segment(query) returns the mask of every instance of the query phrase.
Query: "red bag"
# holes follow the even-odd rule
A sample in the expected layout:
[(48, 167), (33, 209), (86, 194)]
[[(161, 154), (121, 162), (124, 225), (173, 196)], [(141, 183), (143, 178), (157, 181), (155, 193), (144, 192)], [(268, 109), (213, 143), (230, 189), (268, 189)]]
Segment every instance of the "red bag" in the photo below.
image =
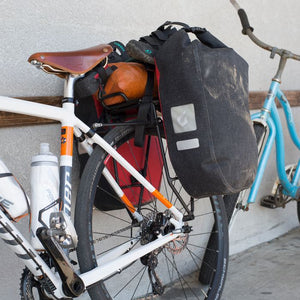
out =
[[(159, 191), (162, 177), (163, 165), (162, 158), (159, 146), (159, 141), (157, 137), (153, 136), (146, 136), (145, 142), (143, 147), (136, 147), (134, 144), (134, 137), (127, 143), (122, 144), (117, 150), (134, 168), (141, 172), (145, 166), (146, 149), (149, 142), (150, 142), (149, 156), (147, 162), (147, 173), (145, 177)], [(118, 179), (118, 183), (126, 195), (133, 205), (137, 206), (138, 204), (141, 193), (142, 193), (142, 205), (151, 202), (155, 197), (145, 189), (141, 187), (141, 184), (136, 181), (128, 172), (124, 172), (124, 170), (119, 164), (115, 165), (113, 160), (110, 156), (106, 162), (106, 166), (113, 176)], [(124, 205), (115, 199), (116, 195), (104, 177), (102, 175), (99, 184), (104, 190), (98, 189), (94, 205), (101, 210), (111, 210), (124, 208)], [(115, 196), (110, 196), (109, 194), (113, 195)]]

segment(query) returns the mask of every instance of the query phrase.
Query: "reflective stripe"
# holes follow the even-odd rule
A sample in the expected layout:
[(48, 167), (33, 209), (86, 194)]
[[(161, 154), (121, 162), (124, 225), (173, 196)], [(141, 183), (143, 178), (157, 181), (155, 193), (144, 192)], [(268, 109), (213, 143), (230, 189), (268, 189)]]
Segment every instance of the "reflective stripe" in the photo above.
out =
[(199, 139), (197, 138), (192, 138), (194, 139), (181, 140), (176, 142), (176, 146), (178, 151), (180, 151), (192, 149), (199, 148)]

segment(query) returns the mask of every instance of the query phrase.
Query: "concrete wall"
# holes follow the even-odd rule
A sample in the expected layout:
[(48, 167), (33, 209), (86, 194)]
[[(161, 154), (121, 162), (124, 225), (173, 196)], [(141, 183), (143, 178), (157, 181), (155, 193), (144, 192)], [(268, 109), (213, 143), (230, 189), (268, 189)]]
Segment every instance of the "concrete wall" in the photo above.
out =
[[(42, 51), (62, 51), (79, 49), (115, 40), (119, 40), (125, 43), (131, 39), (146, 35), (167, 20), (183, 21), (191, 25), (205, 27), (229, 46), (233, 48), (249, 62), (250, 90), (267, 90), (270, 80), (277, 68), (276, 61), (268, 58), (269, 54), (255, 46), (246, 37), (241, 35), (241, 27), (236, 13), (228, 0), (192, 0), (188, 1), (172, 0), (154, 0), (150, 1), (138, 0), (111, 1), (105, 0), (100, 1), (92, 0), (88, 1), (70, 0), (60, 1), (16, 0), (0, 0), (1, 27), (0, 36), (1, 45), (0, 52), (1, 72), (0, 95), (13, 96), (23, 96), (62, 95), (62, 83), (60, 79), (37, 70), (25, 62), (32, 53)], [(240, 4), (247, 10), (250, 21), (257, 35), (265, 41), (300, 53), (300, 42), (298, 38), (300, 33), (299, 19), (300, 1), (290, 0), (283, 6), (281, 0), (253, 1), (240, 0)], [(272, 211), (262, 208), (256, 203), (249, 212), (239, 214), (231, 233), (231, 252), (234, 253), (266, 240), (273, 238), (296, 226), (297, 222), (294, 202), (284, 210), (280, 209)], [(59, 127), (55, 125), (47, 126), (0, 129), (1, 146), (1, 156), (29, 192), (30, 156), (38, 151), (39, 143), (43, 141), (52, 142), (52, 151), (58, 154), (59, 138)], [(8, 266), (0, 268), (1, 288), (1, 299), (18, 299), (17, 282), (21, 268), (13, 255), (9, 254), (1, 241), (0, 246), (0, 266)], [(298, 64), (289, 62), (283, 80), (283, 89), (299, 89), (300, 69)], [(275, 169), (274, 160), (270, 160), (260, 195), (264, 195), (269, 193), (275, 179)], [(287, 162), (292, 162), (299, 158), (299, 152), (290, 146), (287, 153)], [(293, 110), (298, 117), (297, 126), (300, 131), (300, 107)], [(76, 187), (78, 165), (75, 161), (74, 187)], [(21, 225), (23, 233), (27, 231), (27, 224), (25, 220)]]

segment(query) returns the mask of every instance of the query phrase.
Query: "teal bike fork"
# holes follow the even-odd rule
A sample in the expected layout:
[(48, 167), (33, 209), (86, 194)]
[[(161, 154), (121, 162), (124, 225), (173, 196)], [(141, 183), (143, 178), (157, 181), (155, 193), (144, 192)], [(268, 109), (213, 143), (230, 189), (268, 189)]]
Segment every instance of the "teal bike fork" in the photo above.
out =
[(274, 141), (276, 142), (276, 161), (278, 177), (283, 188), (283, 194), (294, 199), (300, 199), (300, 188), (298, 184), (300, 177), (300, 158), (298, 161), (292, 180), (290, 181), (286, 173), (285, 166), (285, 160), (284, 139), (282, 126), (275, 102), (275, 98), (277, 97), (284, 110), (287, 126), (292, 140), (298, 149), (300, 150), (300, 140), (297, 134), (290, 106), (286, 98), (280, 88), (278, 81), (272, 81), (271, 86), (263, 107), (261, 111), (252, 115), (251, 117), (253, 121), (263, 121), (269, 129), (269, 134), (259, 161), (256, 178), (251, 188), (247, 202), (248, 204), (256, 202), (255, 201), (263, 175)]

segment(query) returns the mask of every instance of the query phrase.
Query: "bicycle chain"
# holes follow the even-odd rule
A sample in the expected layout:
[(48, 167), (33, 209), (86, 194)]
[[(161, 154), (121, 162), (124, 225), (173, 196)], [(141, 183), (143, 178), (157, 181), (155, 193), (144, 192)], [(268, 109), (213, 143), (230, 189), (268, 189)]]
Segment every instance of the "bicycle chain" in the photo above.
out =
[(100, 238), (95, 239), (93, 240), (93, 244), (100, 242), (109, 238), (116, 235), (126, 231), (134, 227), (135, 226), (130, 225), (122, 229), (116, 231), (112, 233), (106, 235)]

